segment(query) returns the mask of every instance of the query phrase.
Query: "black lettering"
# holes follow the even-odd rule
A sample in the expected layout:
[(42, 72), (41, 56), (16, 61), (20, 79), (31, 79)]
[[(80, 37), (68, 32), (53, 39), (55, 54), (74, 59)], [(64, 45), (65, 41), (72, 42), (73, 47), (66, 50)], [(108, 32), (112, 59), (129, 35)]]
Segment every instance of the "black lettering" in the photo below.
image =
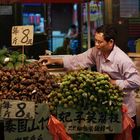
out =
[(20, 110), (16, 113), (16, 117), (23, 117), (25, 114), (24, 109), (26, 108), (26, 104), (24, 103), (21, 103), (17, 104), (17, 106)]
[(28, 41), (28, 37), (30, 30), (29, 29), (24, 29), (26, 30), (23, 30), (22, 34), (23, 32), (24, 36), (21, 40), (22, 43), (27, 43)]

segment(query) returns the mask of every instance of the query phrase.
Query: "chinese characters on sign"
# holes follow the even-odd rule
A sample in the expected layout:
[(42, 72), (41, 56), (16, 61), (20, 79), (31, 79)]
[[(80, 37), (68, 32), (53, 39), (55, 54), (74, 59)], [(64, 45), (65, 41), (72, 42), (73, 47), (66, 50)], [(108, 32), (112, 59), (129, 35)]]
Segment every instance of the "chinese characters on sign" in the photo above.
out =
[(1, 110), (1, 117), (4, 118), (9, 118), (9, 119), (13, 118), (16, 119), (14, 118), (23, 119), (34, 119), (35, 115), (35, 103), (33, 102), (28, 102), (16, 100), (4, 100), (2, 101)]
[(50, 114), (48, 107), (49, 106), (45, 103), (41, 103), (43, 104), (37, 104), (35, 109), (35, 119), (31, 120), (32, 119), (4, 119), (4, 132), (5, 140), (47, 140), (52, 140), (52, 137), (48, 130), (47, 125), (47, 124)]
[(12, 46), (28, 46), (33, 45), (33, 26), (31, 25), (29, 26), (13, 26), (12, 29), (12, 41), (11, 42)]
[(58, 111), (58, 116), (57, 116), (60, 121), (63, 122), (68, 133), (72, 134), (77, 133), (84, 133), (99, 134), (116, 133), (120, 133), (122, 129), (122, 120), (121, 113), (120, 111), (110, 114), (108, 114), (104, 112), (99, 112), (99, 113), (88, 110), (83, 110), (81, 109), (80, 111), (69, 109), (64, 110), (63, 108), (59, 108)]

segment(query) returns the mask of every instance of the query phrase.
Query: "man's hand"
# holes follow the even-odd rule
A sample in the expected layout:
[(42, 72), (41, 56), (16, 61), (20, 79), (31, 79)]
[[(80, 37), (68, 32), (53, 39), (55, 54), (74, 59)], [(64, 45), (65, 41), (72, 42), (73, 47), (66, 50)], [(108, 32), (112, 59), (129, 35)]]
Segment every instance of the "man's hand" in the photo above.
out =
[(52, 58), (45, 56), (47, 57), (40, 58), (38, 62), (43, 64), (44, 65), (54, 64), (53, 63), (53, 62)]
[(40, 58), (39, 63), (43, 63), (41, 64), (46, 65), (54, 64), (63, 65), (63, 59), (61, 58), (51, 58), (51, 56), (47, 56)]
[(110, 83), (114, 85), (116, 85), (116, 80), (110, 79)]
[(107, 73), (102, 73), (105, 75), (109, 76), (109, 80), (111, 84), (116, 85), (116, 80), (112, 79), (111, 78)]

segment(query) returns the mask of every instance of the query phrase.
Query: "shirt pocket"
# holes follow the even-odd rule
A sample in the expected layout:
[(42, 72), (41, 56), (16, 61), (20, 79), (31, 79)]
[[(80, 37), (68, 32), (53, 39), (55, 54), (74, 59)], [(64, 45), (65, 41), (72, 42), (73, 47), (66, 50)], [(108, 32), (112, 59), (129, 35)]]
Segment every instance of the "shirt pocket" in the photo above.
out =
[(104, 73), (108, 74), (110, 77), (111, 78), (117, 80), (124, 78), (123, 77), (121, 74), (121, 72), (118, 64), (114, 64), (109, 62), (107, 63), (101, 64), (101, 72)]

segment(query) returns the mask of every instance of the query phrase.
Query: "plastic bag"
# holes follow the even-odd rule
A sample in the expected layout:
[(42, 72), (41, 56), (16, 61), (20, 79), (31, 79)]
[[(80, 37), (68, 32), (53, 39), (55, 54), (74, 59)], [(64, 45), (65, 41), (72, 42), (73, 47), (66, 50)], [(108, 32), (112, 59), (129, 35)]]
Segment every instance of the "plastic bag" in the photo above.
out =
[(51, 115), (49, 120), (48, 123), (49, 132), (53, 135), (53, 140), (72, 140), (72, 139), (66, 132), (64, 125), (57, 119), (53, 116)]
[(123, 120), (122, 124), (123, 130), (121, 134), (119, 134), (115, 135), (115, 136), (114, 140), (133, 140), (132, 135), (132, 130), (135, 126), (133, 119), (130, 118), (127, 113), (127, 107), (124, 105), (123, 104), (122, 111), (123, 115), (122, 118), (123, 116), (122, 120)]

